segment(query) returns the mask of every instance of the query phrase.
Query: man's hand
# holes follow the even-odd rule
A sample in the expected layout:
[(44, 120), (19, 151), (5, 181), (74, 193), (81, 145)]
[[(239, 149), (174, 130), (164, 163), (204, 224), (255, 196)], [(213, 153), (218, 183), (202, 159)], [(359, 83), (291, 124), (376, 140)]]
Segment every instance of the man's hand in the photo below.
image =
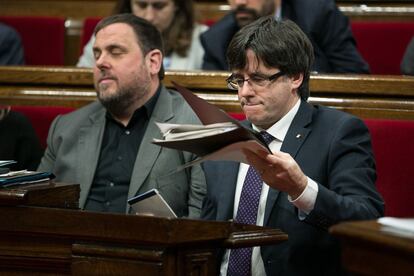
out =
[(248, 150), (244, 151), (249, 162), (259, 173), (266, 184), (280, 191), (287, 192), (290, 197), (294, 200), (302, 194), (307, 185), (307, 177), (293, 158), (289, 154), (279, 151), (272, 154), (257, 153)]

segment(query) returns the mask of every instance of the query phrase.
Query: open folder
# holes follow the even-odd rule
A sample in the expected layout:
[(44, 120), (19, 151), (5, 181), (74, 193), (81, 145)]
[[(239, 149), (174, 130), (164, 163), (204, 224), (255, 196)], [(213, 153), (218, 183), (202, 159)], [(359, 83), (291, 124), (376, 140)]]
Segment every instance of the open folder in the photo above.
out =
[(196, 154), (199, 158), (179, 168), (180, 169), (208, 160), (222, 160), (242, 162), (249, 164), (242, 149), (250, 150), (260, 154), (266, 154), (271, 152), (266, 143), (257, 131), (245, 126), (214, 105), (200, 98), (187, 89), (173, 82), (176, 89), (184, 98), (192, 108), (203, 124), (204, 125), (191, 125), (167, 124), (157, 123), (163, 135), (163, 139), (154, 139), (153, 143), (161, 146), (190, 152)]

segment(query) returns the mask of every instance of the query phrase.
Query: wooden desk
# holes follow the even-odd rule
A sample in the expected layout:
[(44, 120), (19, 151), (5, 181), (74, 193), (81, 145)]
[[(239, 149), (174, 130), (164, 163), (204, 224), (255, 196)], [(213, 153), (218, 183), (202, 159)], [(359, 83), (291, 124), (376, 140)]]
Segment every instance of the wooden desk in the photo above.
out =
[(393, 276), (414, 275), (414, 235), (409, 237), (386, 231), (387, 227), (382, 226), (375, 221), (362, 221), (360, 222), (353, 222), (341, 223), (330, 228), (330, 232), (341, 240), (342, 250), (342, 258), (345, 268), (358, 275), (370, 275), (374, 276), (387, 275)]
[(215, 252), (218, 247), (237, 247), (277, 243), (287, 240), (287, 235), (278, 230), (255, 226), (239, 225), (229, 222), (213, 222), (184, 219), (171, 219), (119, 214), (98, 213), (76, 210), (47, 208), (41, 207), (8, 206), (0, 208), (0, 269), (1, 275), (124, 275), (179, 275), (216, 275), (217, 260)]

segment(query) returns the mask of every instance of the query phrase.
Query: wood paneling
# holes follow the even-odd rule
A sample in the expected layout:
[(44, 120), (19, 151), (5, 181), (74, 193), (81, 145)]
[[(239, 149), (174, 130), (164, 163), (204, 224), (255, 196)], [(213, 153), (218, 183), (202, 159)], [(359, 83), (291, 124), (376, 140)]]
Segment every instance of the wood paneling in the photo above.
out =
[[(373, 118), (414, 119), (414, 77), (404, 76), (354, 75), (320, 75), (311, 75), (310, 87), (311, 91), (310, 102), (333, 107), (352, 113), (363, 118)], [(32, 105), (80, 107), (96, 99), (96, 95), (93, 85), (93, 79), (92, 70), (69, 67), (0, 67), (0, 104), (19, 105)], [(203, 72), (167, 71), (164, 82), (167, 87), (172, 88), (171, 81), (175, 81), (193, 91), (203, 98), (229, 112), (240, 112), (237, 94), (227, 88), (225, 80), (228, 76), (229, 72)]]
[(231, 238), (237, 233), (243, 247), (264, 244), (276, 244), (287, 240), (287, 235), (278, 230), (249, 225), (242, 225), (230, 222), (210, 222), (198, 220), (158, 218), (147, 216), (99, 213), (77, 210), (38, 207), (4, 206), (0, 203), (0, 216), (5, 223), (0, 223), (0, 275), (7, 275), (157, 275), (161, 276), (174, 275), (216, 275), (217, 262), (215, 253), (218, 247), (225, 247), (227, 239), (231, 239), (237, 244), (236, 238)]
[[(105, 16), (111, 14), (115, 5), (117, 0), (17, 0), (1, 0), (0, 5), (1, 15), (32, 15), (55, 16), (60, 16), (72, 19), (81, 19), (92, 16)], [(338, 5), (343, 12), (352, 18), (355, 16), (364, 18), (368, 17), (371, 18), (380, 17), (383, 19), (399, 19), (403, 18), (413, 20), (414, 12), (414, 1), (337, 1)], [(195, 1), (195, 8), (199, 19), (203, 21), (206, 19), (218, 19), (230, 9), (227, 1), (211, 1), (203, 0), (201, 1)]]

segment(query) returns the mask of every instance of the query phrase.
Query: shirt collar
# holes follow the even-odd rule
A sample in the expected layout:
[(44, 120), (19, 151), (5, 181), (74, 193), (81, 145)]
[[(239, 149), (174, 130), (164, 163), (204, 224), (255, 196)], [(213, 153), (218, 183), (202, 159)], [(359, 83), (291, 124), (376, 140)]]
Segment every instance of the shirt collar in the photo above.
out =
[[(157, 101), (161, 92), (161, 85), (159, 85), (155, 94), (142, 106), (135, 110), (127, 127), (130, 127), (134, 125), (138, 120), (141, 116), (146, 115), (146, 119), (150, 118), (155, 107)], [(106, 114), (106, 118), (115, 122), (118, 123), (113, 117), (111, 113), (107, 111)]]
[(274, 16), (274, 18), (278, 21), (282, 20), (282, 16), (281, 11), (282, 13), (281, 9), (281, 5), (280, 7), (276, 9)]
[(161, 92), (161, 83), (158, 87), (156, 92), (144, 105), (146, 109), (148, 118), (150, 118), (154, 109), (158, 99)]

